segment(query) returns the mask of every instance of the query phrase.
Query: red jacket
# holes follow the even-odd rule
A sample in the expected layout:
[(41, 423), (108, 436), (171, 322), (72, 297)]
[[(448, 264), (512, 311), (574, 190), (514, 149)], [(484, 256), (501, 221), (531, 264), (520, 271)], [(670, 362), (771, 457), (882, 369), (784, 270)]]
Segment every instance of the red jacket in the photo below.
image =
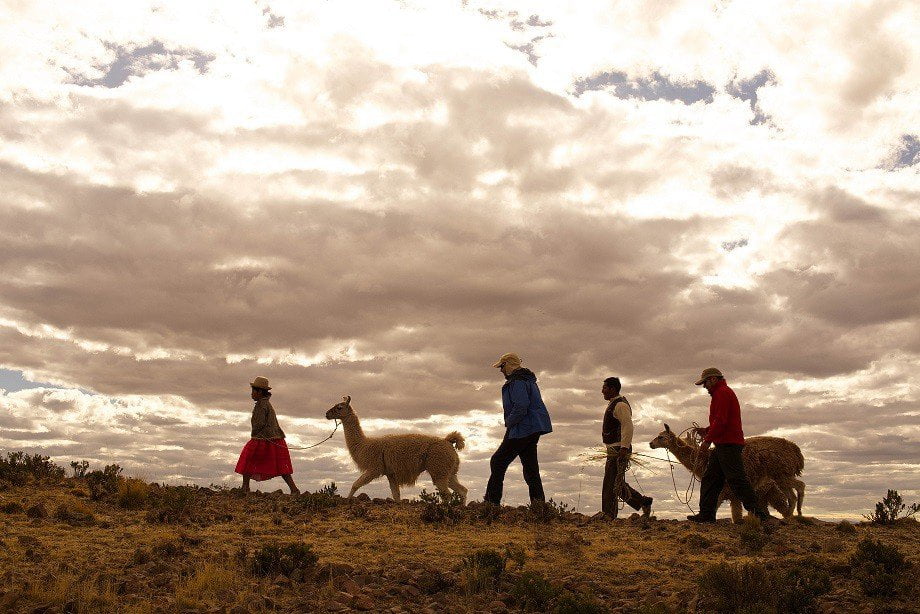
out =
[(738, 444), (743, 445), (745, 442), (742, 428), (739, 402), (734, 392), (724, 380), (720, 380), (710, 393), (712, 397), (710, 405), (709, 427), (704, 440), (716, 444)]

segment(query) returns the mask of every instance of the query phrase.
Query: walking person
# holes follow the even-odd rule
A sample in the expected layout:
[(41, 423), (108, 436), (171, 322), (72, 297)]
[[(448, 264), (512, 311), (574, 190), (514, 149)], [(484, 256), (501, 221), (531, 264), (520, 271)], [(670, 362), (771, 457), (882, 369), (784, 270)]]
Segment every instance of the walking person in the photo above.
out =
[(739, 402), (734, 392), (727, 384), (721, 371), (716, 368), (706, 368), (695, 385), (705, 387), (711, 396), (709, 419), (709, 426), (699, 430), (704, 437), (700, 452), (706, 452), (712, 444), (715, 448), (709, 458), (706, 470), (701, 480), (699, 513), (688, 517), (692, 522), (707, 523), (715, 521), (719, 495), (722, 490), (726, 480), (734, 493), (740, 498), (744, 507), (763, 521), (772, 519), (766, 509), (758, 507), (755, 494), (745, 473), (742, 458), (742, 450), (745, 443), (742, 427)]
[(505, 474), (508, 467), (515, 458), (520, 457), (523, 468), (523, 477), (528, 486), (531, 502), (546, 501), (539, 470), (537, 447), (540, 436), (552, 432), (550, 416), (542, 399), (535, 374), (530, 370), (521, 366), (521, 358), (515, 353), (505, 353), (492, 366), (500, 369), (506, 379), (501, 391), (506, 431), (502, 443), (490, 459), (491, 474), (486, 488), (485, 501), (497, 505), (501, 502)]
[(609, 377), (604, 380), (601, 391), (604, 398), (608, 403), (603, 416), (602, 431), (602, 441), (607, 447), (607, 455), (602, 490), (602, 512), (608, 518), (613, 519), (617, 518), (620, 498), (634, 509), (641, 510), (644, 517), (649, 517), (653, 498), (641, 495), (626, 482), (625, 476), (632, 450), (633, 427), (631, 406), (626, 398), (620, 394), (621, 383), (618, 377)]
[(292, 495), (301, 494), (292, 478), (293, 469), (289, 452), (285, 440), (285, 435), (278, 423), (275, 412), (270, 402), (271, 390), (268, 379), (260, 376), (251, 381), (251, 397), (255, 402), (251, 419), (251, 438), (244, 447), (240, 455), (235, 471), (243, 476), (242, 491), (250, 492), (250, 479), (262, 481), (281, 476), (289, 487)]

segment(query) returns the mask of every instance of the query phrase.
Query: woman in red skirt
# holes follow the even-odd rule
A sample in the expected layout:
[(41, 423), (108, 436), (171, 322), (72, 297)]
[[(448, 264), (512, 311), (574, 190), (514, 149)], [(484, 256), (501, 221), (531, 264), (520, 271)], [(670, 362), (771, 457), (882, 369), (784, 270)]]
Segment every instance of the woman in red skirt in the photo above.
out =
[(292, 496), (300, 493), (292, 478), (293, 469), (284, 433), (279, 426), (275, 412), (270, 402), (271, 390), (268, 379), (260, 376), (255, 378), (251, 383), (252, 392), (251, 396), (255, 403), (251, 420), (252, 430), (250, 439), (243, 449), (235, 469), (236, 473), (242, 474), (243, 478), (242, 488), (245, 493), (250, 491), (250, 479), (261, 481), (281, 476), (290, 488)]

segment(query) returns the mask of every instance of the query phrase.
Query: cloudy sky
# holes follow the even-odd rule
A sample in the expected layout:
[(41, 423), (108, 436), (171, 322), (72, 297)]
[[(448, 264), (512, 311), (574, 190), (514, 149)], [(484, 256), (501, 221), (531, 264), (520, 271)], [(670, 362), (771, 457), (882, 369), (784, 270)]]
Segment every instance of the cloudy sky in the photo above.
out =
[[(323, 412), (348, 393), (368, 432), (461, 430), (467, 436), (460, 479), (481, 498), (491, 454), (501, 437), (500, 374), (489, 366), (502, 352), (517, 351), (537, 374), (556, 428), (539, 446), (547, 494), (589, 513), (598, 510), (601, 466), (579, 457), (600, 443), (601, 379), (618, 374), (635, 409), (640, 453), (666, 422), (679, 429), (707, 419), (708, 395), (692, 383), (704, 367), (720, 366), (741, 399), (746, 435), (775, 434), (797, 441), (806, 456), (806, 514), (857, 518), (893, 487), (910, 501), (920, 500), (920, 103), (920, 8), (908, 0), (852, 2), (502, 2), (195, 2), (67, 3), (6, 0), (0, 11), (0, 446), (101, 464), (117, 462), (138, 476), (175, 483), (237, 483), (233, 466), (249, 430), (249, 381), (258, 374), (271, 378), (276, 411), (292, 445), (307, 445), (329, 434)], [(307, 490), (357, 477), (340, 435), (320, 448), (293, 453), (296, 479)], [(663, 463), (636, 474), (662, 517), (684, 514)], [(523, 503), (526, 494), (518, 465), (508, 472), (506, 502)], [(388, 492), (383, 480), (367, 489), (372, 496)]]

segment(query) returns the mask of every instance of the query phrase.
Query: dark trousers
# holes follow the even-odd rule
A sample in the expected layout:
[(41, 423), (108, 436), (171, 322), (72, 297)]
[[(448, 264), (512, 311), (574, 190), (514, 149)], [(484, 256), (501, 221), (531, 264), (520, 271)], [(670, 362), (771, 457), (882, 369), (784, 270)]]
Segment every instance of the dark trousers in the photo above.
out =
[(634, 509), (639, 510), (645, 501), (645, 497), (635, 490), (626, 482), (625, 475), (628, 465), (628, 459), (610, 455), (606, 461), (602, 490), (602, 511), (609, 516), (616, 518), (618, 513), (618, 499), (623, 500)]
[(731, 444), (716, 444), (710, 456), (706, 470), (701, 481), (700, 492), (700, 516), (711, 518), (715, 518), (718, 505), (718, 498), (726, 481), (735, 495), (740, 499), (745, 509), (759, 516), (765, 516), (766, 512), (758, 508), (755, 494), (745, 473), (742, 458), (743, 445)]
[(530, 499), (544, 501), (545, 497), (539, 470), (537, 454), (537, 445), (541, 433), (535, 433), (525, 437), (513, 439), (506, 437), (491, 458), (490, 462), (491, 474), (487, 484), (485, 501), (499, 505), (502, 497), (503, 482), (507, 468), (516, 457), (520, 457), (523, 468), (523, 477), (529, 488)]

